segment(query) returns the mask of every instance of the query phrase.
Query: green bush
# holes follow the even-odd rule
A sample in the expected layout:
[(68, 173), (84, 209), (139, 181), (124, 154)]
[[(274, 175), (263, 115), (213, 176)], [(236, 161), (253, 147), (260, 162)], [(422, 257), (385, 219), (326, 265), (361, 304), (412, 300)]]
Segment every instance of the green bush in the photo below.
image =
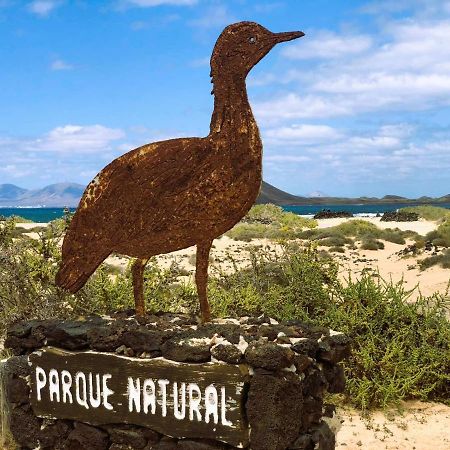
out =
[(14, 216), (10, 216), (11, 219), (15, 221), (15, 223), (33, 223), (33, 220), (27, 219), (23, 217), (16, 215), (12, 215)]
[(387, 229), (382, 231), (380, 238), (386, 241), (402, 245), (406, 243), (404, 235), (400, 230), (395, 230)]
[(376, 250), (380, 248), (384, 248), (383, 244), (379, 241), (380, 239), (402, 245), (406, 243), (406, 238), (418, 239), (418, 234), (410, 231), (403, 231), (399, 229), (380, 229), (373, 223), (360, 219), (352, 219), (335, 226), (322, 229), (316, 229), (304, 230), (296, 236), (306, 240), (318, 241), (319, 245), (328, 246), (339, 246), (348, 245), (352, 247), (354, 244), (352, 237), (363, 242), (363, 249)]
[(450, 210), (446, 208), (430, 205), (419, 205), (421, 206), (408, 207), (402, 208), (398, 211), (402, 211), (410, 213), (417, 213), (422, 218), (426, 220), (435, 221), (442, 221), (450, 218)]
[(360, 248), (364, 250), (375, 250), (384, 249), (385, 246), (382, 242), (372, 238), (365, 238), (362, 242)]
[(338, 233), (344, 236), (360, 237), (364, 236), (371, 237), (379, 237), (381, 230), (374, 224), (370, 222), (360, 219), (353, 219), (342, 223), (334, 227)]
[(329, 248), (329, 251), (333, 253), (333, 252), (340, 253), (345, 253), (345, 248), (338, 246), (334, 246)]
[(278, 240), (288, 240), (295, 239), (304, 228), (313, 228), (317, 226), (317, 222), (312, 219), (305, 218), (291, 212), (284, 211), (281, 207), (270, 204), (254, 205), (249, 212), (242, 220), (226, 233), (227, 236), (235, 240), (250, 241), (253, 239), (264, 238)]
[(435, 265), (440, 265), (441, 267), (449, 269), (450, 267), (450, 250), (448, 249), (441, 254), (428, 257), (418, 262), (419, 266), (421, 270), (425, 270)]
[(242, 222), (251, 223), (273, 224), (277, 224), (283, 227), (296, 228), (313, 228), (317, 226), (317, 221), (307, 218), (305, 218), (294, 213), (285, 211), (282, 207), (272, 204), (261, 204), (257, 205), (254, 205), (242, 220)]
[(353, 240), (342, 236), (331, 236), (326, 238), (325, 238), (318, 241), (320, 246), (335, 247), (342, 247), (347, 244), (352, 245), (353, 244)]
[(210, 282), (209, 293), (214, 314), (220, 316), (238, 316), (248, 314), (265, 314), (278, 319), (296, 319), (342, 331), (353, 338), (353, 354), (344, 364), (347, 380), (347, 390), (348, 400), (360, 408), (384, 407), (402, 400), (415, 398), (448, 402), (450, 391), (450, 329), (445, 313), (448, 308), (448, 298), (438, 295), (427, 297), (420, 296), (416, 302), (408, 302), (413, 290), (406, 289), (403, 282), (393, 283), (365, 272), (359, 280), (349, 279), (344, 285), (337, 280), (337, 266), (328, 259), (320, 259), (314, 250), (290, 250), (276, 263), (268, 256), (255, 256), (251, 269), (237, 272)]
[(270, 230), (274, 226), (257, 223), (239, 223), (230, 230), (225, 234), (232, 239), (237, 240), (249, 242), (253, 239), (265, 238), (269, 232), (272, 236), (276, 233), (281, 234), (281, 231), (277, 228)]
[(432, 241), (434, 245), (437, 245), (443, 247), (450, 247), (450, 220), (447, 220), (439, 225), (437, 229), (431, 232), (426, 235), (426, 240)]

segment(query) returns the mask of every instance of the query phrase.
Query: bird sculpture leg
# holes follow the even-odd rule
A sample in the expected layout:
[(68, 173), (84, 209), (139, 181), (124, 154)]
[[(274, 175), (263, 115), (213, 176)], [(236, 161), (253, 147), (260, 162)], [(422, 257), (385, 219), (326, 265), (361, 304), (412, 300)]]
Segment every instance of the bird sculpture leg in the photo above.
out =
[(210, 309), (207, 297), (207, 286), (208, 272), (209, 254), (212, 243), (212, 241), (207, 241), (197, 244), (196, 265), (196, 272), (195, 277), (197, 286), (197, 290), (200, 302), (200, 307), (202, 322), (206, 322), (210, 321)]
[(133, 291), (134, 295), (135, 307), (136, 316), (143, 317), (145, 314), (145, 310), (144, 289), (143, 291), (144, 283), (144, 270), (147, 263), (149, 259), (136, 259), (132, 266), (131, 272), (132, 270)]

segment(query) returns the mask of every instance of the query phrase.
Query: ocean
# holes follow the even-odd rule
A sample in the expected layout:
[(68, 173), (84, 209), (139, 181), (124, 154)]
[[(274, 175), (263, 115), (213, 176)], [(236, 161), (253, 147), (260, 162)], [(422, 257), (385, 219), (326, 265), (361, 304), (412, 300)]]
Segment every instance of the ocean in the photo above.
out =
[[(352, 204), (330, 205), (317, 205), (283, 206), (285, 210), (290, 211), (303, 216), (311, 216), (324, 209), (334, 211), (346, 211), (351, 213), (356, 216), (367, 217), (374, 216), (389, 211), (394, 211), (400, 208), (408, 206), (414, 206), (414, 204), (408, 203), (387, 203), (385, 204), (366, 204), (362, 205)], [(0, 208), (0, 216), (8, 217), (14, 215), (23, 217), (34, 222), (47, 222), (62, 217), (64, 212), (64, 208)], [(439, 203), (438, 206), (450, 209), (450, 203)], [(74, 212), (76, 208), (70, 208), (70, 212)]]
[[(9, 217), (14, 215), (19, 216), (34, 222), (48, 222), (55, 219), (63, 217), (64, 213), (64, 208), (24, 208), (0, 208), (0, 216)], [(75, 208), (70, 208), (71, 213), (75, 211)]]

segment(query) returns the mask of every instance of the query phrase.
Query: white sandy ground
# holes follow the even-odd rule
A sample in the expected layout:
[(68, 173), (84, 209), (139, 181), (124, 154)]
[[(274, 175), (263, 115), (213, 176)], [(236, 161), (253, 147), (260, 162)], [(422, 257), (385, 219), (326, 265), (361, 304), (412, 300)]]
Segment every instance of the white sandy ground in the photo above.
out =
[(364, 419), (353, 409), (340, 408), (335, 416), (327, 421), (336, 432), (336, 450), (343, 450), (450, 450), (450, 407), (436, 403), (426, 403), (417, 401), (403, 403), (404, 413), (400, 416), (395, 410), (386, 415), (381, 412), (374, 412), (369, 419)]
[[(381, 412), (374, 412), (368, 420), (361, 418), (358, 412), (352, 409), (340, 408), (329, 423), (337, 433), (336, 449), (351, 450), (450, 450), (450, 407), (440, 404), (415, 401), (403, 403), (404, 415), (399, 417), (398, 413), (385, 415)], [(341, 263), (340, 277), (344, 280), (350, 273), (352, 277), (359, 277), (364, 270), (377, 271), (383, 278), (398, 281), (403, 278), (408, 288), (413, 288), (418, 284), (422, 295), (430, 295), (436, 292), (445, 293), (450, 280), (450, 270), (435, 266), (422, 272), (418, 269), (417, 260), (430, 254), (417, 257), (402, 257), (396, 254), (406, 246), (385, 242), (385, 249), (376, 251), (362, 250), (347, 250), (345, 254), (333, 254)], [(259, 246), (269, 252), (274, 257), (282, 251), (280, 246), (266, 239), (259, 239), (248, 242), (236, 241), (224, 236), (215, 240), (211, 252), (210, 275), (214, 276), (220, 270), (227, 272), (233, 270), (233, 264), (227, 256), (231, 255), (240, 268), (248, 265), (250, 247)], [(156, 257), (160, 267), (168, 267), (174, 262), (191, 274), (186, 279), (192, 278), (195, 268), (195, 246), (187, 249)], [(437, 228), (437, 223), (422, 220), (414, 222), (380, 222), (380, 218), (363, 218), (382, 228), (399, 228), (403, 230), (411, 230), (423, 235)], [(127, 257), (111, 256), (105, 262), (124, 269), (130, 261)], [(319, 228), (331, 227), (350, 219), (319, 219)], [(38, 226), (46, 226), (41, 223), (25, 223), (18, 225), (28, 229)], [(419, 295), (417, 290), (411, 297), (411, 301)]]

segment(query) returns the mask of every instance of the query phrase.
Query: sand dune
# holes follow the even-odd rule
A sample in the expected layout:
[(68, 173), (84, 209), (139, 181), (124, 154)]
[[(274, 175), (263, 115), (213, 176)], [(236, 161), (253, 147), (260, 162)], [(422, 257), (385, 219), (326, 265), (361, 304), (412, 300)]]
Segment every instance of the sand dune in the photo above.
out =
[[(369, 419), (363, 419), (355, 409), (339, 408), (335, 416), (328, 421), (337, 434), (336, 448), (348, 450), (446, 450), (450, 448), (450, 407), (441, 404), (416, 402), (403, 403), (404, 415), (399, 417), (398, 413), (386, 415), (382, 412), (374, 412)], [(436, 266), (421, 272), (418, 267), (418, 260), (426, 256), (412, 257), (402, 257), (397, 253), (406, 246), (385, 241), (385, 249), (375, 251), (356, 249), (333, 255), (340, 260), (341, 267), (340, 276), (343, 281), (350, 273), (353, 278), (368, 270), (378, 272), (383, 278), (397, 281), (404, 279), (406, 286), (412, 288), (418, 284), (421, 293), (428, 296), (436, 292), (445, 293), (450, 280), (450, 271)], [(281, 246), (267, 239), (257, 239), (250, 242), (235, 241), (225, 236), (214, 241), (211, 256), (210, 272), (212, 276), (220, 270), (229, 271), (233, 270), (232, 258), (239, 268), (249, 265), (250, 247), (258, 246), (275, 256), (282, 251)], [(195, 246), (169, 254), (157, 256), (158, 265), (166, 268), (175, 263), (187, 271), (192, 278), (195, 268)], [(437, 228), (437, 223), (422, 220), (414, 222), (381, 222), (379, 218), (363, 218), (381, 228), (398, 228), (402, 230), (411, 230), (423, 235)], [(110, 256), (106, 262), (123, 269), (131, 262), (128, 257)], [(349, 219), (320, 219), (318, 227), (323, 228), (337, 225)], [(19, 225), (26, 229), (47, 225), (40, 223), (27, 223)], [(411, 301), (419, 294), (417, 290), (411, 297)]]

